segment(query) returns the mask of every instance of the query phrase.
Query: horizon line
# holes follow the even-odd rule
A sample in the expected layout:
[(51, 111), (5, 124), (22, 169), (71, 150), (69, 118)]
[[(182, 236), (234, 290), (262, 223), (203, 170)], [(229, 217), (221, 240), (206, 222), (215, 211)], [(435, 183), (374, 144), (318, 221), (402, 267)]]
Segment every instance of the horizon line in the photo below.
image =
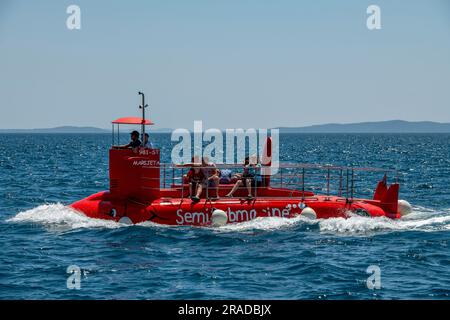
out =
[[(372, 121), (340, 123), (329, 123), (315, 124), (304, 126), (280, 126), (268, 128), (263, 128), (272, 130), (274, 129), (296, 131), (294, 130), (317, 129), (329, 126), (353, 126), (357, 125), (361, 126), (368, 125), (380, 125), (392, 123), (401, 123), (411, 125), (427, 124), (433, 126), (450, 126), (450, 122), (441, 122), (429, 120), (413, 121), (396, 119), (392, 120)], [(84, 125), (62, 125), (58, 126), (41, 128), (0, 128), (0, 132), (14, 132), (12, 131), (25, 132), (51, 131), (66, 130), (68, 133), (72, 129), (80, 134), (80, 130), (84, 130), (89, 133), (88, 130), (111, 132), (111, 128), (106, 128)], [(158, 132), (164, 132), (173, 131), (180, 128), (161, 127), (163, 128), (157, 128), (149, 131)], [(203, 131), (210, 129), (217, 129), (221, 131), (225, 131), (228, 129), (246, 129), (244, 128), (204, 128)], [(388, 130), (385, 132), (392, 132), (392, 130)], [(193, 131), (190, 128), (186, 130)], [(415, 131), (411, 131), (412, 134)], [(405, 131), (399, 130), (405, 132)]]

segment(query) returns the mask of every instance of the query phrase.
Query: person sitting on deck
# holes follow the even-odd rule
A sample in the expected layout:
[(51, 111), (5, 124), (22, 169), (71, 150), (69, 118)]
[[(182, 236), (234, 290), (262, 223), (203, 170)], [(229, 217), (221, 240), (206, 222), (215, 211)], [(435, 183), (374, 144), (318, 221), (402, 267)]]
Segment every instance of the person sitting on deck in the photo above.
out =
[(129, 134), (131, 135), (131, 139), (129, 143), (126, 145), (124, 145), (116, 147), (116, 148), (121, 149), (126, 149), (130, 148), (134, 150), (140, 146), (141, 146), (141, 142), (139, 139), (139, 132), (137, 131), (133, 131)]
[[(217, 168), (215, 164), (209, 161), (208, 157), (203, 157), (202, 160), (202, 170), (205, 177), (204, 187), (209, 191), (210, 188), (214, 188), (215, 192), (215, 196), (210, 198), (213, 200), (218, 200), (219, 198), (220, 171)], [(209, 194), (207, 194), (207, 197), (209, 197)]]
[(250, 162), (250, 158), (246, 157), (244, 161), (244, 169), (242, 173), (242, 174), (237, 175), (239, 178), (237, 182), (235, 184), (232, 189), (226, 196), (227, 197), (232, 197), (235, 191), (240, 187), (244, 185), (246, 185), (248, 193), (248, 199), (252, 199), (253, 198), (252, 193), (252, 185), (256, 175), (256, 168), (258, 165)]
[(197, 202), (201, 199), (200, 198), (203, 188), (203, 183), (205, 179), (205, 176), (202, 170), (199, 166), (194, 166), (188, 171), (187, 176), (187, 180), (189, 184), (190, 196), (193, 202)]
[(175, 165), (178, 167), (190, 167), (186, 175), (183, 175), (182, 181), (189, 184), (189, 196), (194, 202), (198, 202), (200, 200), (200, 196), (203, 188), (202, 183), (204, 179), (203, 171), (201, 169), (201, 163), (198, 156), (193, 156), (190, 163), (184, 163)]
[(143, 143), (143, 147), (146, 148), (153, 149), (153, 145), (151, 141), (149, 139), (149, 135), (150, 134), (146, 133), (144, 135)]

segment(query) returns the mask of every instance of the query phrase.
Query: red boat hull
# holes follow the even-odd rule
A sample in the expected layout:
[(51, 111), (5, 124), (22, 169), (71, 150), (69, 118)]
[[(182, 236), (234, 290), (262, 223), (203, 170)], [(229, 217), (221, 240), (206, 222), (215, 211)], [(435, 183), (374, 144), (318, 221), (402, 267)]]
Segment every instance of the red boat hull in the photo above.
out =
[(392, 218), (400, 218), (399, 213), (388, 213), (382, 208), (382, 204), (377, 200), (361, 200), (355, 199), (350, 202), (341, 197), (314, 196), (303, 199), (299, 198), (258, 198), (251, 200), (235, 198), (224, 198), (214, 201), (203, 199), (197, 203), (185, 198), (164, 198), (158, 199), (147, 205), (133, 201), (119, 201), (112, 199), (109, 192), (105, 191), (71, 204), (72, 208), (92, 218), (120, 221), (125, 217), (129, 218), (134, 224), (150, 221), (156, 223), (170, 225), (182, 225), (207, 226), (211, 224), (211, 216), (214, 210), (218, 209), (227, 213), (228, 223), (238, 223), (252, 220), (259, 217), (276, 217), (291, 218), (301, 215), (304, 208), (308, 207), (314, 210), (318, 219), (341, 217), (345, 218), (355, 214), (370, 217), (386, 216)]

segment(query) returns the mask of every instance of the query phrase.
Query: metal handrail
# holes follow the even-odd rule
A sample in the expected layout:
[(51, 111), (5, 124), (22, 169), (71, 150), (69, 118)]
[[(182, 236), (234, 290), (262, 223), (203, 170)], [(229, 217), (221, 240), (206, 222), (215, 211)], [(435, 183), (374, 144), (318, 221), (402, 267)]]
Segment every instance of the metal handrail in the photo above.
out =
[[(399, 174), (395, 169), (377, 168), (359, 168), (344, 166), (310, 164), (290, 163), (283, 162), (279, 164), (279, 170), (277, 174), (270, 175), (260, 172), (265, 166), (255, 166), (254, 169), (258, 171), (255, 178), (256, 182), (253, 187), (255, 197), (262, 197), (258, 190), (268, 187), (259, 185), (260, 181), (257, 180), (265, 176), (270, 176), (270, 187), (292, 190), (291, 196), (296, 192), (301, 192), (302, 198), (305, 198), (306, 189), (315, 190), (325, 190), (327, 197), (335, 193), (339, 197), (343, 197), (345, 192), (345, 198), (347, 202), (351, 202), (355, 196), (357, 183), (364, 181), (357, 176), (367, 172), (396, 172), (396, 182)], [(181, 166), (172, 164), (163, 163), (158, 166), (148, 166), (145, 168), (162, 168), (162, 185), (167, 188), (168, 168), (171, 172), (171, 179), (170, 188), (182, 190), (182, 198), (184, 198), (184, 185), (183, 181), (186, 167), (194, 167), (202, 169), (211, 169), (211, 166), (203, 166), (199, 164)], [(216, 169), (243, 169), (243, 164), (216, 164)], [(209, 198), (210, 186), (206, 182), (205, 190), (208, 199)], [(228, 186), (219, 185), (219, 191), (230, 187)], [(306, 181), (307, 176), (310, 180)]]

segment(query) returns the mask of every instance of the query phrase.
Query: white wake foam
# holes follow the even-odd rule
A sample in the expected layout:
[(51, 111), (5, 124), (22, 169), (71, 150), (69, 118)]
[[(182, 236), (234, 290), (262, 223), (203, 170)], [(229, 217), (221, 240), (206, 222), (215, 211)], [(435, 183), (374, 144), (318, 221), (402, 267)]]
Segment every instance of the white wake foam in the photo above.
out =
[(270, 217), (260, 217), (249, 221), (238, 223), (228, 224), (214, 229), (221, 231), (234, 231), (243, 232), (251, 230), (267, 230), (288, 229), (300, 224), (314, 224), (318, 222), (304, 217), (299, 216), (292, 218)]
[(319, 221), (320, 231), (325, 232), (349, 234), (362, 234), (383, 231), (418, 231), (429, 232), (446, 230), (450, 230), (450, 210), (437, 211), (420, 207), (415, 207), (410, 215), (396, 220), (384, 217), (371, 218), (363, 217), (352, 217), (347, 219), (339, 218), (324, 219)]
[[(241, 223), (230, 224), (217, 228), (211, 228), (220, 232), (244, 232), (254, 230), (268, 230), (289, 229), (301, 225), (308, 229), (317, 229), (325, 233), (344, 234), (362, 234), (382, 232), (409, 231), (420, 231), (429, 232), (450, 230), (450, 209), (438, 211), (421, 207), (415, 207), (412, 214), (398, 220), (393, 220), (385, 217), (373, 218), (354, 216), (350, 218), (336, 218), (313, 220), (300, 216), (291, 219), (275, 217), (257, 218), (253, 220)], [(48, 227), (66, 230), (84, 228), (118, 228), (128, 226), (112, 221), (90, 218), (68, 207), (58, 203), (41, 205), (33, 209), (21, 212), (6, 221), (8, 222), (41, 224)], [(144, 222), (138, 226), (153, 228), (160, 228), (175, 227), (161, 225), (150, 222)]]
[(446, 230), (450, 230), (450, 209), (439, 211), (416, 206), (411, 214), (401, 219), (395, 220), (385, 217), (373, 218), (367, 217), (353, 216), (349, 218), (336, 218), (312, 220), (300, 216), (292, 219), (275, 217), (263, 218), (258, 218), (251, 221), (240, 223), (226, 225), (215, 229), (222, 231), (232, 231), (243, 232), (251, 230), (267, 230), (288, 229), (294, 226), (302, 225), (308, 228), (317, 226), (320, 232), (346, 235), (371, 234), (376, 233), (404, 231), (418, 231), (429, 232)]
[(7, 222), (26, 223), (31, 223), (40, 224), (46, 226), (64, 229), (93, 228), (118, 228), (125, 225), (112, 221), (90, 218), (62, 204), (58, 203), (59, 204), (51, 204), (41, 205), (35, 208), (25, 211), (19, 213), (15, 216), (7, 220)]

